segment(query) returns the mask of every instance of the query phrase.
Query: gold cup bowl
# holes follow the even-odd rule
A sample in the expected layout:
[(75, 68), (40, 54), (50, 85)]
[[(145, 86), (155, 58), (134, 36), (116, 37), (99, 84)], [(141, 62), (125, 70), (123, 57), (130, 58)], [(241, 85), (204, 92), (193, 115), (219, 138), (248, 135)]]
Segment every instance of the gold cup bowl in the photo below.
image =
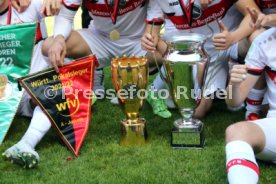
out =
[(147, 136), (146, 123), (145, 119), (138, 117), (142, 109), (146, 95), (146, 89), (148, 82), (148, 63), (146, 57), (138, 57), (140, 58), (134, 56), (130, 57), (123, 56), (122, 58), (117, 57), (112, 60), (111, 65), (111, 69), (113, 84), (117, 93), (118, 99), (121, 107), (126, 117), (121, 123), (122, 136), (121, 143), (123, 145), (141, 145), (146, 143)]

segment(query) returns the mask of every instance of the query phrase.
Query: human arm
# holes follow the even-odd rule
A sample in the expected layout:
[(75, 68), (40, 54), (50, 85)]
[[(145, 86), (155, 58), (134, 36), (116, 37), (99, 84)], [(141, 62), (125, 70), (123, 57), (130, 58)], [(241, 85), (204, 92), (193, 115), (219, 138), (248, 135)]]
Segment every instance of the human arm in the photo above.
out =
[(262, 49), (256, 41), (254, 41), (251, 46), (247, 56), (245, 60), (246, 61), (246, 65), (235, 65), (232, 70), (231, 72), (229, 85), (227, 89), (227, 93), (228, 93), (226, 101), (227, 104), (234, 107), (239, 106), (244, 101), (248, 94), (251, 89), (253, 88), (257, 81), (260, 76), (261, 76), (266, 64), (265, 64), (268, 59), (264, 53)]
[(25, 11), (29, 6), (31, 2), (31, 0), (11, 0), (12, 5), (17, 11), (21, 13)]
[(49, 61), (52, 67), (54, 67), (58, 72), (58, 66), (62, 66), (64, 61), (64, 58), (66, 54), (66, 43), (65, 45), (66, 40), (69, 36), (72, 30), (73, 22), (76, 12), (81, 3), (81, 1), (76, 1), (75, 4), (64, 4), (61, 8), (61, 9), (59, 13), (55, 18), (54, 31), (54, 38), (52, 43), (47, 53), (48, 53)]
[(43, 5), (41, 9), (41, 12), (47, 15), (48, 16), (53, 16), (58, 14), (60, 10), (62, 4), (62, 0), (44, 0), (43, 3)]
[(212, 2), (214, 0), (200, 0), (200, 4), (203, 10), (207, 8)]
[(247, 7), (255, 8), (257, 12), (259, 10), (257, 6), (253, 0), (240, 0), (235, 3), (235, 7), (244, 15), (244, 17), (239, 26), (235, 31), (231, 32), (229, 31), (225, 25), (221, 22), (219, 23), (221, 28), (222, 32), (215, 35), (213, 39), (214, 44), (216, 50), (225, 50), (231, 46), (231, 45), (236, 43), (244, 38), (248, 37), (254, 30), (252, 27), (250, 27), (249, 23), (251, 19), (249, 12), (247, 11)]
[(260, 12), (259, 13), (256, 9), (247, 7), (247, 11), (248, 11), (251, 17), (250, 26), (253, 28), (259, 29), (263, 27), (269, 26), (272, 27), (276, 26), (276, 14), (271, 14), (265, 15), (264, 13)]
[(152, 52), (156, 51), (158, 45), (159, 39), (159, 35), (161, 28), (162, 25), (164, 21), (164, 14), (160, 6), (159, 5), (159, 1), (157, 0), (151, 0), (149, 3), (147, 11), (146, 29), (141, 39), (141, 43), (142, 49), (148, 51), (148, 52)]

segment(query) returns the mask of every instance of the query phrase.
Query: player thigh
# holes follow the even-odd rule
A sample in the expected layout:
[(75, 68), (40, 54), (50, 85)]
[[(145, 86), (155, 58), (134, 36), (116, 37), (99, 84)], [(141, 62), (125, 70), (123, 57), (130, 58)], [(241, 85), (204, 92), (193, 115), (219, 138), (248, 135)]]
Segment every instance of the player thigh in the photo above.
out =
[(105, 66), (110, 65), (111, 59), (116, 56), (115, 51), (116, 49), (120, 49), (118, 47), (114, 47), (113, 44), (109, 38), (95, 31), (93, 31), (89, 29), (80, 29), (82, 30), (77, 30), (78, 34), (82, 37), (82, 39), (86, 41), (87, 46), (89, 49), (90, 54), (95, 54), (100, 65), (99, 68), (101, 68)]
[(38, 42), (35, 46), (33, 51), (33, 55), (31, 64), (30, 71), (29, 73), (31, 74), (47, 69), (49, 66), (47, 59), (42, 53), (42, 49), (43, 41)]
[(92, 53), (89, 47), (87, 42), (89, 41), (81, 36), (77, 31), (73, 31), (70, 35), (68, 39), (66, 41), (66, 48), (67, 50), (66, 57), (70, 58), (74, 58), (75, 59), (87, 56), (92, 54)]
[(264, 118), (266, 119), (262, 119), (251, 122), (255, 124), (263, 131), (265, 138), (265, 144), (263, 149), (260, 153), (256, 154), (256, 157), (261, 160), (266, 161), (271, 161), (275, 163), (276, 163), (276, 142), (275, 144), (276, 136), (276, 118)]
[[(241, 122), (230, 125), (226, 130), (226, 142), (228, 143), (230, 142), (239, 140), (244, 141), (251, 145), (254, 149), (255, 152), (258, 153), (262, 151), (265, 145), (265, 137), (264, 133), (260, 127), (254, 123), (247, 121), (243, 121), (245, 122)], [(255, 134), (254, 135), (254, 136), (251, 135)]]

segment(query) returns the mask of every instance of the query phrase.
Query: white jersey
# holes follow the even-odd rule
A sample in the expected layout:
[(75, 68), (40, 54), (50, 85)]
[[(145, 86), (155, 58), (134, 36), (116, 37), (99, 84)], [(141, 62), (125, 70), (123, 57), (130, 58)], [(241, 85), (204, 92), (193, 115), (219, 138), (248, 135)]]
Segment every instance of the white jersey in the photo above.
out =
[[(243, 15), (232, 5), (237, 1), (231, 0), (215, 0), (204, 10), (202, 10), (200, 4), (199, 0), (195, 0), (192, 10), (191, 17), (192, 15), (192, 20), (190, 24), (187, 20), (180, 5), (179, 0), (151, 0), (149, 4), (148, 10), (147, 21), (150, 25), (153, 22), (163, 20), (165, 21), (165, 34), (175, 30), (186, 32), (190, 32), (191, 31), (195, 33), (203, 34), (207, 36), (212, 36), (212, 30), (205, 24), (208, 23), (210, 27), (214, 30), (214, 33), (220, 33), (220, 28), (216, 20), (222, 20), (222, 21), (228, 29), (229, 31), (233, 31), (238, 28), (239, 25), (243, 18)], [(215, 52), (214, 46), (210, 38), (205, 47), (213, 62), (216, 57), (214, 57), (218, 54), (216, 50)], [(188, 0), (183, 0), (186, 7), (188, 7)]]
[(24, 12), (20, 13), (15, 10), (12, 6), (7, 8), (1, 15), (0, 13), (0, 25), (16, 24), (32, 22), (38, 22), (39, 24), (37, 31), (36, 40), (37, 41), (42, 40), (40, 39), (45, 38), (47, 37), (47, 33), (44, 21), (44, 16), (45, 15), (41, 14), (41, 9), (43, 4), (43, 0), (32, 0), (30, 5)]
[[(110, 10), (114, 7), (109, 7), (105, 4), (105, 0), (86, 0), (85, 2), (90, 15), (93, 19), (89, 27), (91, 30), (95, 30), (103, 34), (109, 35), (112, 30), (116, 29), (120, 32), (121, 36), (132, 37), (141, 37), (145, 30), (146, 10), (147, 0), (123, 0), (119, 1), (124, 3), (118, 10), (116, 25), (112, 23)], [(82, 0), (64, 0), (63, 3), (65, 7), (71, 10), (77, 10), (81, 4)], [(107, 0), (108, 3), (111, 0)]]
[(275, 14), (276, 12), (276, 1), (274, 0), (255, 0), (262, 12), (264, 12), (266, 14)]
[(276, 40), (276, 29), (275, 27), (266, 31), (257, 37), (253, 42), (251, 46), (245, 61), (249, 66), (248, 73), (255, 75), (260, 75), (264, 70), (266, 73), (266, 81), (268, 89), (267, 91), (267, 95), (270, 108), (268, 115), (268, 117), (276, 117), (276, 54), (275, 50)]

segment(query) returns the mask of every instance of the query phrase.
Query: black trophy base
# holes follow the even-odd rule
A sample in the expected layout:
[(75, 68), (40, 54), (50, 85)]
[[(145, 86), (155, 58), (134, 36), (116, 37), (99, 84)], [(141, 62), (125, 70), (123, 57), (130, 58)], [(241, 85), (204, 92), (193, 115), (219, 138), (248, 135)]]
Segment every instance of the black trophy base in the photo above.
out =
[[(189, 149), (203, 149), (205, 144), (204, 129), (204, 124), (198, 120), (193, 120), (193, 123), (182, 123), (182, 120), (178, 120), (175, 122), (175, 126), (172, 130), (171, 135), (171, 144), (172, 148)], [(181, 126), (176, 126), (179, 124)]]

